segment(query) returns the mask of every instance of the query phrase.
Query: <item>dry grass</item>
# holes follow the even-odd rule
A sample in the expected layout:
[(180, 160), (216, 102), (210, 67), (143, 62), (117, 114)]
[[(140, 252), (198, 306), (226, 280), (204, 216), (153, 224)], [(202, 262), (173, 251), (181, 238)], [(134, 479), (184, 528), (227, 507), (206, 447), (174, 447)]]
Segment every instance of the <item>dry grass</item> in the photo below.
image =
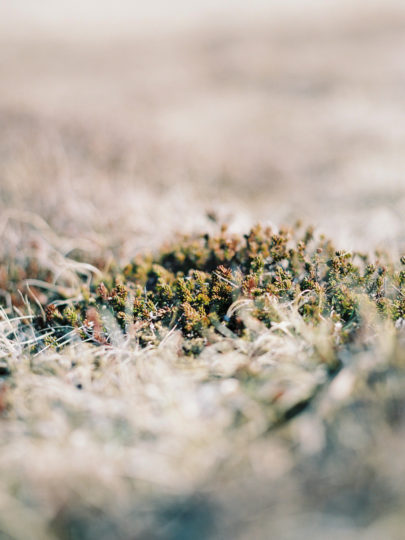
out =
[[(180, 24), (150, 17), (142, 28), (128, 14), (129, 25), (91, 25), (90, 17), (63, 32), (57, 22), (46, 23), (40, 35), (27, 18), (24, 34), (15, 26), (17, 8), (2, 8), (0, 47), (0, 259), (22, 264), (33, 254), (53, 276), (52, 287), (69, 287), (73, 297), (82, 278), (92, 279), (100, 260), (123, 264), (142, 251), (156, 248), (177, 231), (214, 231), (217, 221), (229, 221), (232, 230), (246, 232), (253, 222), (291, 223), (299, 216), (332, 236), (342, 248), (368, 250), (384, 246), (394, 258), (404, 252), (405, 164), (403, 153), (405, 16), (400, 2), (360, 2), (353, 8), (345, 1), (323, 9), (315, 1), (304, 16), (298, 7), (277, 11), (275, 4), (244, 9), (243, 20), (226, 9), (199, 23), (189, 11)], [(379, 320), (369, 306), (363, 308), (364, 324), (358, 339), (341, 352), (342, 369), (332, 378), (319, 358), (334, 354), (328, 331), (305, 323), (292, 307), (277, 306), (282, 323), (278, 331), (261, 329), (253, 342), (225, 338), (195, 358), (178, 356), (179, 335), (173, 331), (158, 348), (140, 349), (135, 340), (116, 331), (113, 345), (105, 348), (75, 341), (59, 352), (48, 350), (34, 357), (25, 342), (36, 339), (27, 326), (22, 336), (18, 307), (35, 298), (12, 298), (7, 275), (0, 275), (1, 301), (5, 311), (0, 314), (0, 422), (0, 536), (7, 539), (214, 538), (312, 538), (399, 539), (403, 537), (404, 367), (404, 327)], [(298, 410), (311, 397), (309, 406), (286, 422), (286, 412)], [(41, 286), (30, 284), (40, 302)]]

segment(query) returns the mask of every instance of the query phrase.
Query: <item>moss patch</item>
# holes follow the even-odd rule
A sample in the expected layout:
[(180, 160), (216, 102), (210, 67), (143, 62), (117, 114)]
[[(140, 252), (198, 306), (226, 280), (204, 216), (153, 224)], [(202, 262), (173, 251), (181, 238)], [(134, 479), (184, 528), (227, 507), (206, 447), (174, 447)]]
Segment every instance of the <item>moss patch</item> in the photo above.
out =
[[(378, 252), (372, 261), (366, 254), (337, 251), (331, 242), (322, 236), (316, 236), (312, 228), (303, 230), (298, 226), (276, 231), (257, 225), (248, 234), (241, 236), (229, 233), (224, 225), (217, 235), (181, 236), (173, 243), (162, 247), (158, 253), (140, 255), (123, 268), (111, 267), (89, 285), (83, 282), (75, 301), (66, 299), (60, 289), (54, 288), (46, 292), (44, 311), (34, 304), (35, 315), (34, 326), (41, 333), (52, 332), (52, 339), (47, 338), (46, 346), (58, 346), (65, 343), (65, 336), (78, 336), (95, 344), (109, 344), (113, 327), (118, 325), (123, 332), (136, 336), (141, 346), (156, 345), (173, 329), (181, 330), (183, 338), (183, 351), (188, 354), (197, 354), (207, 345), (223, 337), (239, 337), (249, 341), (252, 329), (246, 323), (246, 315), (269, 328), (280, 323), (275, 303), (295, 305), (305, 321), (315, 325), (329, 320), (331, 332), (339, 332), (339, 342), (346, 342), (354, 336), (361, 323), (360, 303), (366, 298), (375, 306), (381, 316), (400, 321), (405, 315), (405, 282), (404, 257), (397, 263), (390, 261), (387, 255)], [(23, 277), (24, 270), (19, 268), (19, 281)], [(31, 270), (34, 263), (28, 261)], [(15, 288), (18, 282), (11, 280)], [(38, 269), (38, 275), (45, 273)]]

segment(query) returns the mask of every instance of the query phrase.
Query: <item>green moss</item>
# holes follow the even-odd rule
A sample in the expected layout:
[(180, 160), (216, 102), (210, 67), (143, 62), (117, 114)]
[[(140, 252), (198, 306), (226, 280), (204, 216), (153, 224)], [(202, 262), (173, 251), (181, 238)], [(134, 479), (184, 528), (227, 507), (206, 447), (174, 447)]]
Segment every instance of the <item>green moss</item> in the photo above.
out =
[[(186, 353), (197, 354), (216, 332), (225, 332), (249, 339), (250, 332), (236, 312), (228, 313), (235, 301), (246, 299), (250, 304), (250, 314), (270, 328), (275, 322), (279, 322), (279, 316), (269, 299), (282, 303), (294, 303), (305, 320), (316, 325), (322, 320), (341, 323), (342, 335), (349, 340), (360, 321), (359, 295), (367, 295), (382, 316), (397, 319), (405, 316), (405, 272), (388, 263), (380, 253), (379, 260), (371, 261), (365, 254), (336, 251), (330, 241), (321, 236), (317, 237), (312, 227), (303, 231), (298, 227), (276, 231), (256, 225), (247, 235), (239, 236), (228, 233), (226, 227), (222, 227), (218, 235), (183, 236), (171, 245), (164, 246), (159, 253), (141, 255), (122, 269), (111, 267), (100, 280), (89, 287), (81, 285), (81, 300), (61, 310), (52, 305), (59, 296), (50, 297), (46, 310), (46, 327), (82, 327), (82, 336), (97, 343), (109, 343), (109, 331), (102, 315), (106, 310), (114, 315), (123, 331), (134, 331), (142, 345), (156, 343), (173, 327), (182, 331), (185, 341), (183, 348)], [(37, 326), (44, 330), (44, 321), (38, 317)]]

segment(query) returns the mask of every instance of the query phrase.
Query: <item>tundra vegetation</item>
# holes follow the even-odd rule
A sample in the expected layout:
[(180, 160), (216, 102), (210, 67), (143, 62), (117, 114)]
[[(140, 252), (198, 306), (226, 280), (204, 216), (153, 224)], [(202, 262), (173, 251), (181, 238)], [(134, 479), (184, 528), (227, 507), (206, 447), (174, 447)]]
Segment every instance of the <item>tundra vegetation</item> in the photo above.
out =
[(403, 540), (405, 527), (405, 374), (404, 277), (405, 231), (405, 94), (404, 90), (405, 4), (402, 0), (263, 1), (157, 0), (150, 2), (95, 0), (84, 2), (19, 0), (0, 2), (0, 540), (303, 540)]
[[(6, 538), (22, 538), (28, 522), (37, 538), (69, 538), (148, 537), (211, 537), (221, 530), (234, 537), (254, 508), (262, 535), (268, 528), (265, 504), (284, 504), (290, 488), (288, 504), (292, 506), (305, 495), (305, 485), (312, 486), (305, 503), (313, 512), (325, 497), (326, 511), (348, 513), (363, 526), (377, 510), (385, 515), (378, 496), (402, 502), (403, 488), (397, 478), (387, 478), (396, 468), (381, 468), (381, 460), (394, 459), (384, 454), (384, 444), (395, 446), (402, 425), (404, 380), (405, 258), (393, 258), (386, 253), (369, 254), (337, 250), (328, 238), (298, 224), (274, 230), (257, 225), (244, 235), (229, 233), (225, 225), (212, 234), (180, 235), (152, 253), (141, 253), (122, 267), (111, 259), (86, 261), (80, 253), (65, 259), (65, 270), (57, 270), (43, 256), (41, 245), (33, 243), (29, 257), (7, 256), (0, 266), (3, 294), (1, 313), (1, 396), (2, 446), (0, 465), (3, 480), (1, 529)], [(232, 493), (233, 482), (245, 482), (252, 501), (237, 515), (242, 502)], [(285, 510), (271, 514), (271, 526), (285, 530)], [(319, 464), (335, 481), (322, 487), (318, 482), (316, 471)], [(271, 483), (279, 489), (280, 499), (266, 491)], [(357, 491), (351, 489), (351, 475), (356, 475)], [(376, 436), (379, 429), (384, 429), (385, 444)], [(377, 440), (373, 453), (369, 451), (371, 442)], [(259, 504), (257, 490), (264, 493)]]
[[(73, 299), (60, 287), (48, 287), (54, 280), (52, 273), (40, 267), (38, 261), (27, 259), (25, 267), (13, 267), (12, 261), (1, 267), (10, 284), (9, 292), (16, 298), (24, 289), (24, 284), (33, 280), (38, 286), (45, 285), (46, 304), (30, 302), (26, 307), (27, 320), (21, 310), (20, 329), (23, 333), (26, 325), (35, 338), (30, 345), (31, 352), (38, 353), (45, 347), (58, 350), (78, 337), (95, 345), (111, 345), (116, 331), (132, 337), (140, 347), (157, 346), (172, 332), (178, 331), (181, 336), (180, 354), (198, 355), (206, 347), (221, 341), (223, 337), (251, 342), (260, 330), (287, 331), (278, 312), (279, 307), (295, 311), (305, 324), (325, 327), (330, 337), (331, 353), (350, 344), (361, 329), (361, 306), (367, 305), (382, 319), (387, 318), (400, 328), (405, 316), (405, 257), (396, 262), (381, 252), (372, 260), (367, 254), (339, 251), (322, 235), (317, 239), (311, 226), (300, 234), (299, 226), (290, 229), (285, 227), (277, 231), (257, 225), (246, 235), (229, 234), (223, 225), (218, 235), (180, 236), (176, 242), (164, 246), (155, 254), (141, 254), (121, 269), (111, 262), (98, 269), (94, 279), (81, 279)], [(323, 360), (338, 366), (336, 354)]]

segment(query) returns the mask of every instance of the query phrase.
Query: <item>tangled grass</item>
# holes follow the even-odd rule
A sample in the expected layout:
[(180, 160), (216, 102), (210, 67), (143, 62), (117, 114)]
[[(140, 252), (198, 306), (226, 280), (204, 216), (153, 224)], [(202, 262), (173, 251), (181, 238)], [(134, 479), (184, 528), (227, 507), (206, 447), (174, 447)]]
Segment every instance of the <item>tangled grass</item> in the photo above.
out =
[[(301, 525), (311, 531), (311, 525), (288, 519), (298, 506), (316, 521), (323, 511), (370, 532), (370, 538), (394, 508), (403, 508), (405, 493), (397, 475), (401, 465), (395, 457), (402, 448), (405, 360), (403, 342), (405, 298), (404, 260), (391, 261), (387, 254), (368, 255), (337, 252), (330, 241), (300, 227), (275, 231), (258, 226), (242, 237), (228, 233), (224, 226), (216, 235), (182, 237), (153, 254), (141, 255), (122, 268), (104, 260), (64, 257), (63, 271), (39, 242), (33, 243), (30, 256), (19, 261), (17, 251), (7, 257), (0, 270), (4, 300), (1, 315), (1, 374), (0, 531), (5, 538), (58, 538), (163, 538), (268, 537), (269, 530), (298, 539)], [(317, 528), (320, 535), (336, 531), (328, 521)], [(395, 520), (389, 526), (395, 535), (402, 525)], [(319, 467), (331, 480), (323, 483), (319, 476)]]

